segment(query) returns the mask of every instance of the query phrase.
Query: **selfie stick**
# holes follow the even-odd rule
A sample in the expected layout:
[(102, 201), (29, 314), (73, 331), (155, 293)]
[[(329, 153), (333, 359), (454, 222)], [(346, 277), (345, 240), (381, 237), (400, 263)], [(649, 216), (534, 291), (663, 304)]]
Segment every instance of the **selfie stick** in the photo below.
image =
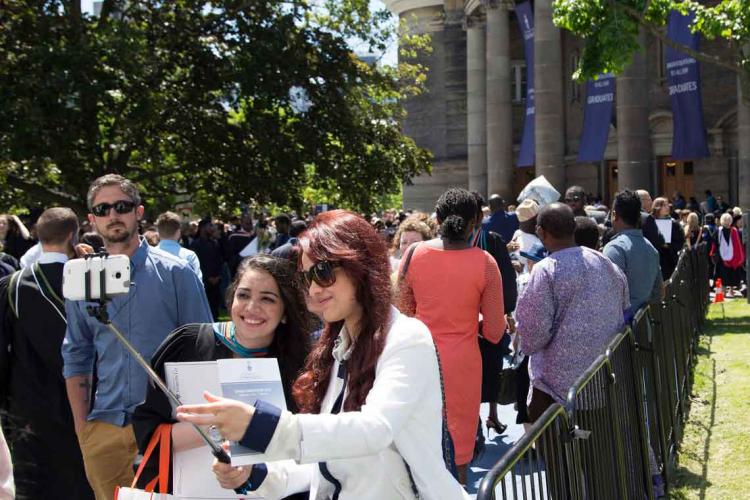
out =
[[(110, 329), (119, 341), (145, 371), (149, 377), (175, 405), (181, 406), (182, 404), (178, 397), (169, 389), (149, 364), (116, 327), (112, 323), (107, 312), (106, 283), (106, 273), (103, 265), (99, 275), (99, 299), (93, 299), (91, 291), (91, 269), (86, 269), (85, 274), (85, 301), (90, 302), (99, 302), (97, 306), (91, 305), (87, 306), (88, 313)], [(195, 424), (191, 424), (211, 449), (218, 461), (227, 464), (231, 463), (230, 457), (224, 449), (220, 446), (201, 428)], [(108, 254), (104, 252), (89, 254), (84, 258), (99, 257), (107, 258)]]

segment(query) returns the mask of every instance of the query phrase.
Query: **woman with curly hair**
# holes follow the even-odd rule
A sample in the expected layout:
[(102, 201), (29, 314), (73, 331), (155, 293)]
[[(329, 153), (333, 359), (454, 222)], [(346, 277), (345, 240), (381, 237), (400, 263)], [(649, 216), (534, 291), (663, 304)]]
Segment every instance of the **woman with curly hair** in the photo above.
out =
[(418, 213), (405, 219), (399, 226), (396, 232), (391, 250), (391, 258), (390, 256), (391, 270), (395, 273), (398, 269), (399, 263), (409, 246), (416, 242), (430, 240), (434, 235), (431, 229), (425, 221), (424, 222)]
[(326, 323), (325, 330), (307, 360), (304, 371), (294, 384), (293, 395), (301, 414), (286, 413), (260, 400), (254, 406), (207, 394), (208, 404), (178, 407), (178, 419), (201, 425), (215, 425), (222, 436), (262, 453), (259, 460), (294, 459), (300, 466), (281, 470), (275, 463), (238, 468), (216, 462), (213, 469), (223, 486), (241, 491), (253, 490), (265, 498), (276, 498), (310, 488), (310, 498), (355, 499), (457, 499), (469, 497), (447, 469), (443, 449), (441, 382), (437, 354), (428, 329), (421, 321), (401, 315), (391, 304), (388, 256), (385, 244), (366, 220), (348, 211), (336, 210), (320, 214), (298, 240), (302, 251), (300, 262), (310, 299)]
[[(474, 454), (481, 398), (482, 372), (482, 360), (477, 335), (496, 345), (500, 340), (506, 328), (501, 274), (493, 257), (485, 251), (472, 245), (472, 234), (477, 221), (478, 208), (476, 198), (465, 189), (451, 188), (441, 195), (435, 209), (442, 236), (411, 247), (402, 261), (399, 284), (399, 307), (402, 312), (423, 321), (432, 333), (443, 364), (448, 425), (455, 447), (456, 462), (460, 481), (465, 484), (467, 468)], [(482, 317), (482, 326), (480, 331), (480, 313)]]

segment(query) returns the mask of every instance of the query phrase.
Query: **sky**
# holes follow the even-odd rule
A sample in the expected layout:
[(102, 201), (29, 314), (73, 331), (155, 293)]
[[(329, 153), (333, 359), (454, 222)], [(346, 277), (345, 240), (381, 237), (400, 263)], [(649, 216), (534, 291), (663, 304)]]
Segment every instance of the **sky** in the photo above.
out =
[[(397, 44), (395, 40), (393, 40), (387, 51), (383, 56), (381, 60), (382, 63), (388, 65), (395, 65), (397, 61)], [(93, 0), (81, 0), (82, 10), (86, 12), (93, 12)], [(380, 9), (384, 8), (384, 3), (380, 0), (370, 0), (370, 5), (371, 9)], [(357, 47), (355, 41), (351, 40), (350, 44), (356, 52), (360, 52)], [(396, 22), (395, 17), (393, 22)]]

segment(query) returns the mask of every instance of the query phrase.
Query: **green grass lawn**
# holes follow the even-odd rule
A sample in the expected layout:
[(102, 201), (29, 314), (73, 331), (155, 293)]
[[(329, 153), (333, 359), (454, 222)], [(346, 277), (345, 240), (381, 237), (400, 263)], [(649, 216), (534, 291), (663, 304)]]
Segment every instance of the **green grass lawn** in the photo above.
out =
[(750, 484), (747, 477), (750, 472), (750, 305), (743, 299), (725, 303), (725, 318), (719, 305), (712, 305), (699, 347), (690, 411), (679, 455), (675, 481), (670, 497), (682, 499), (750, 499)]

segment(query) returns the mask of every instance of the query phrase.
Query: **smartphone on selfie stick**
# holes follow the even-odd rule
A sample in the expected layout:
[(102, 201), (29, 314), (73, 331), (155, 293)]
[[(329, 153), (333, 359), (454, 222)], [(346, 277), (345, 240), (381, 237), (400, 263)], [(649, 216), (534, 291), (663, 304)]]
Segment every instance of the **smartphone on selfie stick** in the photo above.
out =
[[(182, 404), (179, 399), (166, 385), (150, 365), (115, 326), (110, 320), (107, 309), (107, 302), (116, 296), (128, 294), (130, 289), (130, 258), (124, 255), (110, 255), (105, 252), (86, 254), (83, 258), (69, 260), (64, 264), (63, 279), (63, 296), (69, 300), (82, 300), (99, 303), (87, 305), (87, 311), (112, 331), (118, 340), (146, 372), (149, 377), (177, 407)], [(226, 451), (198, 426), (192, 425), (211, 449), (213, 454), (220, 462), (230, 464), (230, 458)]]

